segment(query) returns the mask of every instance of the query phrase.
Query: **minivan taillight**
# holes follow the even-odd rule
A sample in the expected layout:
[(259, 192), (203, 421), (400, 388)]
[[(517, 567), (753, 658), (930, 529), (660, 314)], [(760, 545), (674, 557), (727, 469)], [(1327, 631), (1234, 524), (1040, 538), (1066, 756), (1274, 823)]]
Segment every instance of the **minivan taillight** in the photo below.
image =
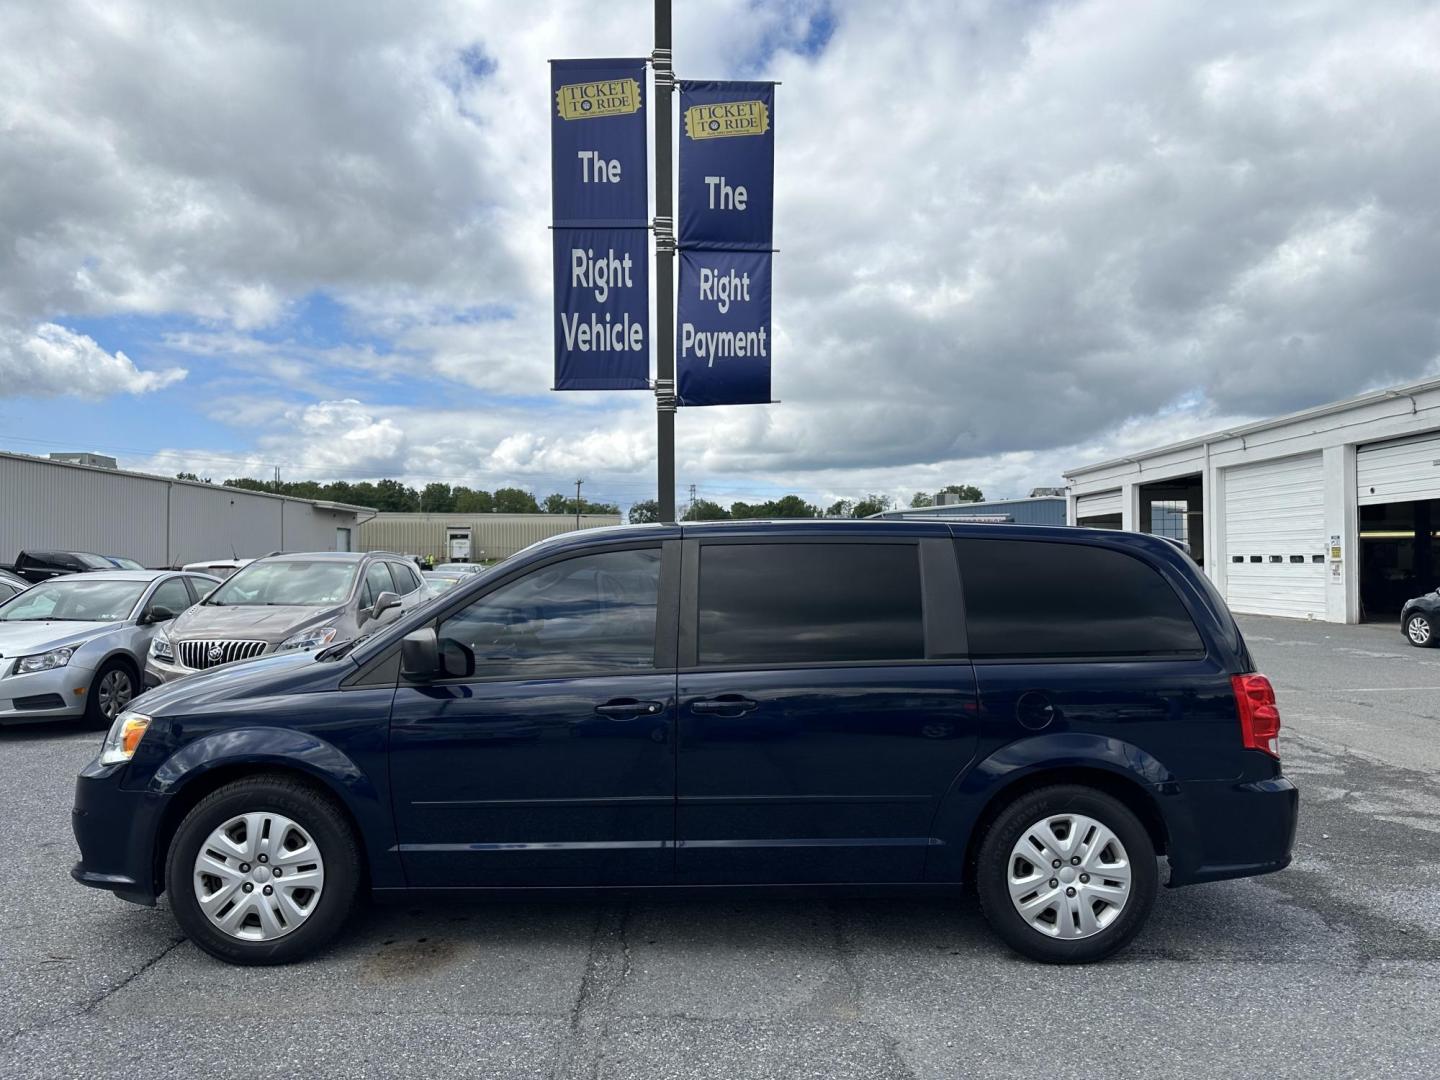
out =
[(1252, 673), (1231, 676), (1241, 727), (1243, 745), (1247, 748), (1260, 750), (1278, 759), (1278, 735), (1281, 723), (1273, 687), (1265, 675)]

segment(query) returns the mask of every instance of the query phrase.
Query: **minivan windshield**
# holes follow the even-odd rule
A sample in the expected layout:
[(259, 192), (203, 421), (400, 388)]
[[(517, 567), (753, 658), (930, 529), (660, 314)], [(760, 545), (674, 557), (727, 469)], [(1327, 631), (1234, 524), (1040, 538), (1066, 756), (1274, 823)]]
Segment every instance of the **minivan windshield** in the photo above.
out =
[(80, 621), (113, 622), (126, 619), (145, 590), (149, 582), (126, 580), (88, 580), (77, 576), (58, 579), (35, 585), (0, 607), (0, 621)]
[(351, 593), (359, 563), (355, 562), (307, 559), (252, 563), (234, 574), (206, 598), (203, 604), (215, 606), (327, 606), (343, 603)]

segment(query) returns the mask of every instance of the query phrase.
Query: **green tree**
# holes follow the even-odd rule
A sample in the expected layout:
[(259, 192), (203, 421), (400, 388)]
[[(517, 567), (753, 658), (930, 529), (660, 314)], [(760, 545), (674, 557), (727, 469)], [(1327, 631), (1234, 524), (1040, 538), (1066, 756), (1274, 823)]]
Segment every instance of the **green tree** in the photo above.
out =
[(852, 514), (854, 518), (866, 518), (891, 508), (893, 504), (892, 499), (887, 495), (872, 493), (854, 504)]
[(853, 501), (842, 499), (831, 505), (825, 512), (825, 517), (834, 518), (849, 518), (854, 516), (855, 505)]
[(682, 520), (691, 521), (703, 521), (728, 519), (731, 515), (729, 511), (713, 501), (702, 499), (698, 499), (687, 509)]
[(494, 493), (494, 507), (496, 512), (513, 514), (540, 513), (541, 509), (533, 494), (521, 488), (498, 488)]
[(546, 497), (541, 505), (545, 513), (554, 514), (575, 513), (573, 498), (568, 499), (563, 494), (553, 493)]
[(790, 494), (779, 498), (756, 504), (741, 502), (734, 502), (730, 509), (730, 517), (737, 519), (813, 518), (817, 516), (817, 509), (797, 495)]
[(658, 500), (641, 500), (631, 505), (628, 512), (628, 520), (630, 524), (654, 523), (660, 520)]
[(976, 486), (967, 484), (951, 484), (941, 489), (941, 494), (956, 494), (962, 502), (984, 502), (984, 496), (981, 490)]
[(420, 511), (431, 513), (451, 513), (454, 508), (454, 496), (449, 485), (442, 482), (433, 482), (426, 485), (420, 495)]
[(923, 492), (916, 492), (913, 497), (910, 504), (911, 508), (921, 508), (930, 507), (935, 504), (935, 499), (931, 494)]
[(420, 493), (396, 480), (387, 478), (379, 480), (375, 485), (378, 509), (389, 512), (414, 512), (420, 509)]
[(495, 512), (495, 499), (489, 491), (481, 489), (473, 489), (463, 486), (457, 486), (452, 491), (452, 507), (450, 512), (469, 514)]

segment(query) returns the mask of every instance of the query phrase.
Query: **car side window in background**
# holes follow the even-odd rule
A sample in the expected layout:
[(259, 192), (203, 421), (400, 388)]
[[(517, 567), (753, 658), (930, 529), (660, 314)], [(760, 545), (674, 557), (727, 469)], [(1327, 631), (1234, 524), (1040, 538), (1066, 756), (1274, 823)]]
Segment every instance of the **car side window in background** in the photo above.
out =
[(924, 659), (925, 651), (918, 547), (912, 544), (776, 544), (709, 544), (701, 547), (699, 577), (698, 662), (702, 665), (743, 665)]
[(519, 675), (577, 675), (653, 669), (661, 554), (658, 548), (596, 553), (545, 566), (499, 588), (442, 621), (438, 633), (442, 668), (448, 677)]
[(388, 565), (394, 581), (394, 591), (402, 595), (408, 594), (419, 588), (421, 584), (415, 572), (403, 564), (393, 562)]
[(384, 561), (371, 562), (366, 571), (360, 603), (362, 607), (372, 607), (382, 592), (391, 592), (396, 591), (394, 581)]
[(1135, 556), (1104, 547), (1066, 543), (1012, 540), (960, 539), (956, 543), (962, 577), (971, 655), (977, 658), (1054, 658), (1124, 656), (1191, 656), (1204, 654), (1204, 645), (1192, 620), (1177, 594), (1156, 569)]
[(150, 598), (148, 607), (151, 611), (158, 607), (163, 607), (178, 615), (192, 605), (192, 601), (183, 579), (178, 577), (169, 579), (160, 584)]

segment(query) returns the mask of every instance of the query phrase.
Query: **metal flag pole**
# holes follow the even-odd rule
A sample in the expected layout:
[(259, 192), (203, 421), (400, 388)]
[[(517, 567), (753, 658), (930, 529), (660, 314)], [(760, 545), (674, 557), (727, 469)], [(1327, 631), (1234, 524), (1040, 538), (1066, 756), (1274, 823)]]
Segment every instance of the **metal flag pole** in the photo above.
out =
[(673, 312), (674, 292), (673, 287), (675, 244), (672, 185), (672, 95), (673, 89), (671, 0), (655, 0), (655, 46), (651, 58), (655, 84), (654, 127), (656, 178), (656, 211), (654, 221), (656, 260), (657, 331), (656, 342), (657, 465), (659, 521), (675, 521), (675, 372)]

